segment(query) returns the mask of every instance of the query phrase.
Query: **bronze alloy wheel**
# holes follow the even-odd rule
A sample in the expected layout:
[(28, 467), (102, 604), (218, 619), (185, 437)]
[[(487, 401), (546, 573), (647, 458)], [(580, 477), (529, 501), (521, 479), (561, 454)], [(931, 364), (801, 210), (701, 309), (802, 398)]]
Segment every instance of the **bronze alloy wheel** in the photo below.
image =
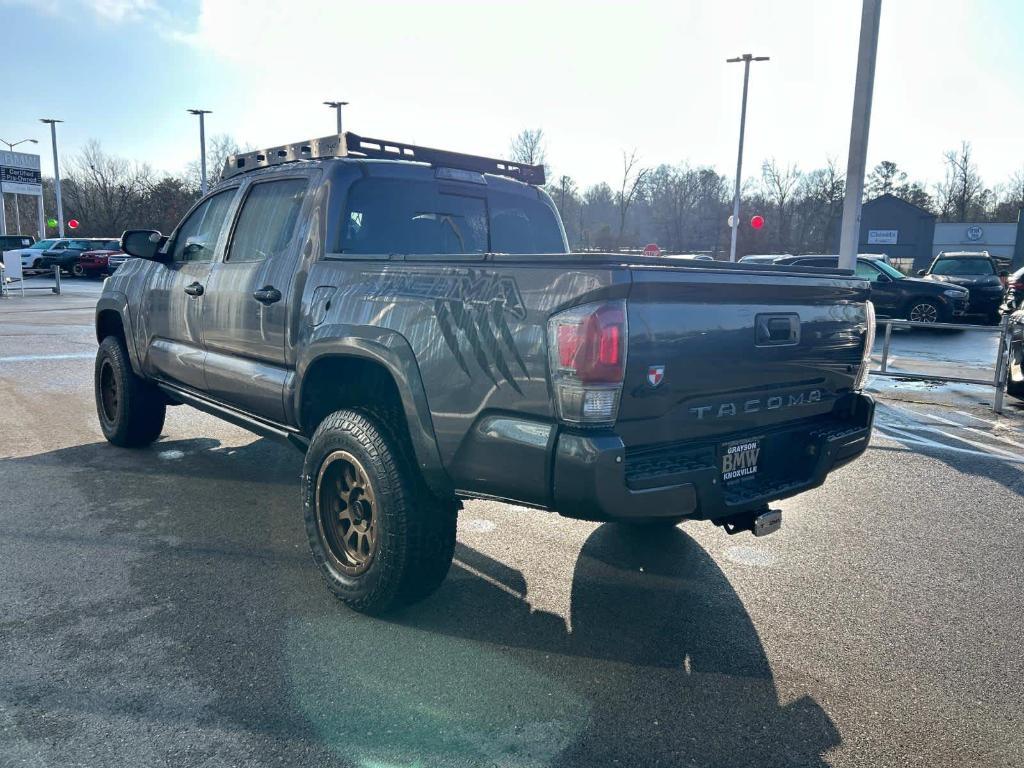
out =
[(914, 322), (933, 323), (938, 321), (938, 311), (934, 304), (926, 302), (922, 302), (914, 305), (911, 309), (909, 315), (909, 320)]
[(351, 577), (365, 572), (371, 564), (378, 548), (378, 535), (376, 497), (368, 476), (360, 461), (347, 451), (335, 451), (328, 455), (321, 465), (318, 475), (316, 489), (317, 520), (319, 535), (334, 566)]
[(119, 397), (117, 379), (114, 369), (109, 359), (104, 359), (101, 365), (99, 381), (100, 391), (100, 399), (104, 417), (111, 423), (116, 422)]

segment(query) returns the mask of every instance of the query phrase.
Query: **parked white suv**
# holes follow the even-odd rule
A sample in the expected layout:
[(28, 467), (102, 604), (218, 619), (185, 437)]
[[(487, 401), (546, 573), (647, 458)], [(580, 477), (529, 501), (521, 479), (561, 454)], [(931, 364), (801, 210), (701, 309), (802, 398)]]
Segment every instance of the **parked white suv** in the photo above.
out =
[(66, 240), (56, 239), (45, 239), (36, 242), (25, 248), (10, 249), (4, 253), (15, 253), (21, 256), (22, 270), (34, 269), (38, 269), (38, 263), (45, 251), (50, 250), (62, 243), (66, 243)]

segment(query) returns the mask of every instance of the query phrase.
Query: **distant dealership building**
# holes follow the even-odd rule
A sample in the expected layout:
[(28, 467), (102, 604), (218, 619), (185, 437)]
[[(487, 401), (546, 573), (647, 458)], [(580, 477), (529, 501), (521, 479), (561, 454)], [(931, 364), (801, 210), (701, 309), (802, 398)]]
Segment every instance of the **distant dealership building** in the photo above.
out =
[(1024, 266), (1024, 219), (1019, 214), (1017, 223), (965, 222), (950, 222), (938, 223), (934, 214), (890, 194), (886, 194), (863, 203), (858, 253), (886, 253), (893, 259), (913, 260), (913, 270), (924, 269), (940, 251), (987, 251), (994, 257), (1011, 260), (1015, 267)]

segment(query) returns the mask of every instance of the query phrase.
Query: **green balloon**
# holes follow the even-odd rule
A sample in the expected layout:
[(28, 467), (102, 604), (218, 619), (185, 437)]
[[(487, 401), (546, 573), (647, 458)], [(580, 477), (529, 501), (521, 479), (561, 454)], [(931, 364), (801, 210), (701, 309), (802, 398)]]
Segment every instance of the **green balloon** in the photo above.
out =
[(47, 219), (47, 226), (51, 228), (56, 228), (58, 224), (58, 221), (54, 218), (51, 218)]

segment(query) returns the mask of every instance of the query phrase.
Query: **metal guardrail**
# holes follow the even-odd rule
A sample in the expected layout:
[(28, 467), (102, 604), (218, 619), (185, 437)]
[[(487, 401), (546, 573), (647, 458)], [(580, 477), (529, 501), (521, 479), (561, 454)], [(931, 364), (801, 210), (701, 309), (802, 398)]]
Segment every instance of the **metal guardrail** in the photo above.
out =
[[(54, 294), (61, 295), (61, 276), (59, 266), (53, 266), (54, 285), (26, 285), (25, 281), (28, 276), (23, 272), (21, 278), (16, 278), (11, 282), (7, 282), (5, 277), (2, 263), (0, 263), (0, 296), (7, 297), (12, 295), (15, 290), (20, 291), (21, 295), (24, 295), (25, 291), (42, 290), (50, 291)], [(30, 276), (33, 277), (39, 277), (43, 273), (37, 272)]]
[[(884, 324), (886, 328), (883, 344), (881, 364), (879, 369), (869, 370), (869, 374), (910, 380), (961, 383), (995, 387), (995, 394), (992, 411), (1000, 415), (1003, 410), (1009, 349), (1008, 336), (1009, 328), (1008, 317), (1004, 315), (999, 326), (986, 326), (967, 324), (939, 323), (928, 323), (897, 319), (878, 320), (878, 324)], [(931, 330), (948, 330), (979, 331), (991, 333), (999, 332), (999, 339), (993, 377), (986, 379), (928, 374), (902, 371), (896, 372), (888, 370), (888, 360), (893, 326), (908, 327), (919, 327)]]

